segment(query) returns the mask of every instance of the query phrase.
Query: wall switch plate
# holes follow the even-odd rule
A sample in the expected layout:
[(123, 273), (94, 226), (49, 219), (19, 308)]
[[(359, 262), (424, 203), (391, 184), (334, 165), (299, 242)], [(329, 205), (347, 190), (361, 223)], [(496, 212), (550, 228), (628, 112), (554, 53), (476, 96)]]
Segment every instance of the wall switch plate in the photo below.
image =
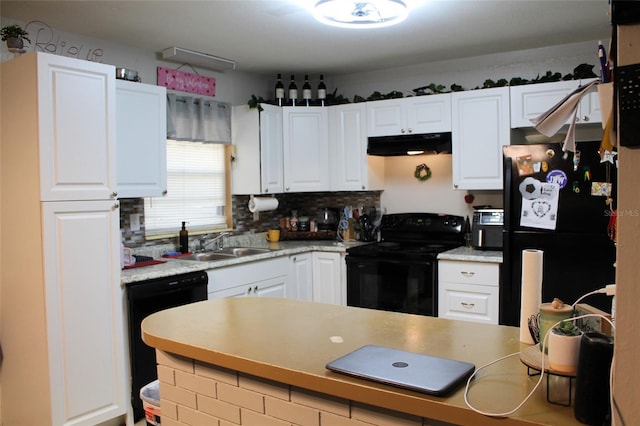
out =
[(130, 230), (133, 231), (140, 231), (140, 214), (132, 214), (129, 216), (130, 222)]

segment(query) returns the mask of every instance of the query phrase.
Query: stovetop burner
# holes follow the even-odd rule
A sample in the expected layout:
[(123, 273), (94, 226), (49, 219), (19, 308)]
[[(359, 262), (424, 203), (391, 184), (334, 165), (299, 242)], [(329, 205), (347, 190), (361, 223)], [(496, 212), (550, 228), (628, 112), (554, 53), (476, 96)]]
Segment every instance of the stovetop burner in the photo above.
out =
[(407, 213), (403, 214), (390, 214), (383, 217), (380, 229), (382, 241), (348, 249), (347, 254), (370, 257), (399, 258), (414, 258), (418, 259), (433, 258), (439, 253), (463, 245), (463, 230), (464, 218), (458, 216), (427, 213)]

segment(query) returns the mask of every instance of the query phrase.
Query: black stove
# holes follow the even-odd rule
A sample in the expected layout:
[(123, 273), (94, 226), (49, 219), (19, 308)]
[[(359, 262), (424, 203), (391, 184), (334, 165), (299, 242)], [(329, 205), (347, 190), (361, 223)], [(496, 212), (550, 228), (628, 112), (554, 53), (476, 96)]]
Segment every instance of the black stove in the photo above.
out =
[(463, 232), (464, 218), (460, 216), (429, 213), (402, 213), (400, 214), (391, 214), (383, 216), (380, 227), (381, 241), (374, 243), (351, 248), (347, 250), (348, 255), (391, 257), (396, 256), (417, 258), (436, 257), (438, 253), (458, 247), (464, 244), (464, 237)]
[(346, 258), (347, 270), (347, 305), (352, 306), (432, 316), (437, 316), (437, 254), (464, 245), (464, 218), (459, 216), (428, 213), (385, 214), (380, 225), (381, 241), (348, 249)]

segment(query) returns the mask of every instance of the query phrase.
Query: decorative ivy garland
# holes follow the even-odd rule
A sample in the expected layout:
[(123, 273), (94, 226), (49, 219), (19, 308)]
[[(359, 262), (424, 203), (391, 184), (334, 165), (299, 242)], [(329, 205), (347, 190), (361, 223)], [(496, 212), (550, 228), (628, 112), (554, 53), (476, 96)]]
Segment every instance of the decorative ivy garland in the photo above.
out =
[(425, 181), (429, 179), (432, 175), (431, 169), (424, 163), (417, 165), (414, 173), (414, 177), (419, 180), (421, 181)]

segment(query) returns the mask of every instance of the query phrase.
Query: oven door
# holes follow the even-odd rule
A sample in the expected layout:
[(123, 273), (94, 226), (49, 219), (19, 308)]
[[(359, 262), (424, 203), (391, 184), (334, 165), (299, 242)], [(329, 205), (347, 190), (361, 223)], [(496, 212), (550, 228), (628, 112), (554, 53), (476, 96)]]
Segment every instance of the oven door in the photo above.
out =
[(351, 306), (432, 316), (437, 316), (437, 282), (434, 261), (430, 260), (409, 260), (372, 258), (349, 255), (346, 257), (347, 271), (347, 305)]

